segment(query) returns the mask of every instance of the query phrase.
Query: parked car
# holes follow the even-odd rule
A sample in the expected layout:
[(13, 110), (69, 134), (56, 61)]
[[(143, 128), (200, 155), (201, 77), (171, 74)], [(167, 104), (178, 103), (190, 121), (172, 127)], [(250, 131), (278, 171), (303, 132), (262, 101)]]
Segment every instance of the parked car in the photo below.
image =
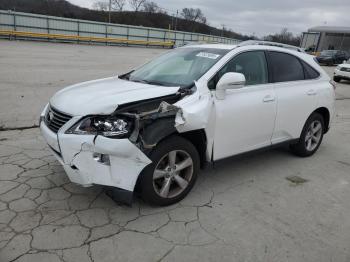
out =
[(333, 65), (343, 63), (343, 61), (348, 59), (349, 57), (349, 56), (345, 51), (337, 50), (325, 50), (321, 52), (319, 56), (317, 56), (317, 60), (320, 64)]
[(230, 45), (214, 44), (185, 46), (171, 51), (128, 73), (118, 76), (78, 84), (65, 88), (54, 95), (41, 114), (40, 129), (54, 155), (62, 165), (71, 181), (86, 186), (97, 184), (113, 187), (113, 197), (131, 204), (133, 192), (137, 191), (145, 201), (157, 205), (169, 205), (183, 199), (193, 187), (200, 169), (204, 164), (246, 152), (287, 143), (295, 154), (302, 157), (311, 156), (317, 151), (334, 115), (334, 89), (328, 76), (310, 55), (287, 48), (248, 42), (250, 44)]
[(345, 80), (349, 80), (350, 82), (350, 59), (346, 62), (344, 62), (344, 63), (337, 66), (334, 72), (334, 76), (333, 79), (335, 82), (339, 82), (344, 79)]

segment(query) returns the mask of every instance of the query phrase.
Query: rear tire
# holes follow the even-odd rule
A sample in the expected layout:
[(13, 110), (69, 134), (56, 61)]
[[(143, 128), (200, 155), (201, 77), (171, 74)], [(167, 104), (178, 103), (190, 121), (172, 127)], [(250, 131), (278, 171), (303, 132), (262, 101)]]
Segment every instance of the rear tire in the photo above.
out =
[(322, 141), (325, 128), (323, 116), (318, 113), (313, 113), (307, 120), (304, 126), (300, 137), (298, 143), (290, 145), (291, 151), (298, 156), (303, 157), (307, 157), (313, 155), (318, 149)]
[(153, 162), (145, 168), (141, 174), (140, 183), (141, 196), (143, 200), (153, 205), (164, 206), (173, 204), (183, 199), (190, 191), (194, 185), (200, 168), (200, 160), (198, 152), (191, 142), (181, 137), (177, 136), (171, 136), (158, 144), (149, 155), (149, 157)]

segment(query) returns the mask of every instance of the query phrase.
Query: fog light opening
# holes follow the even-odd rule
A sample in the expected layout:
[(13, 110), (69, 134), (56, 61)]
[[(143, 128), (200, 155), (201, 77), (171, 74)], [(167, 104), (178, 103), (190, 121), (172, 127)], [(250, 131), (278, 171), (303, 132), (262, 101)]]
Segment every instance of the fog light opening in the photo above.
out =
[(106, 154), (96, 153), (97, 152), (93, 153), (93, 159), (98, 162), (105, 165), (110, 165), (110, 160), (109, 155)]

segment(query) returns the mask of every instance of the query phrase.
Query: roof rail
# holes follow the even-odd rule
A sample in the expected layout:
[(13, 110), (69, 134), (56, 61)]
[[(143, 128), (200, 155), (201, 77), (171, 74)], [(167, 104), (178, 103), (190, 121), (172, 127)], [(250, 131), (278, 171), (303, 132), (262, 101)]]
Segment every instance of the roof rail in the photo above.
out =
[(303, 53), (305, 53), (305, 52), (302, 48), (294, 46), (281, 43), (267, 41), (253, 40), (248, 40), (246, 41), (240, 42), (238, 46), (256, 45), (274, 46), (288, 49)]

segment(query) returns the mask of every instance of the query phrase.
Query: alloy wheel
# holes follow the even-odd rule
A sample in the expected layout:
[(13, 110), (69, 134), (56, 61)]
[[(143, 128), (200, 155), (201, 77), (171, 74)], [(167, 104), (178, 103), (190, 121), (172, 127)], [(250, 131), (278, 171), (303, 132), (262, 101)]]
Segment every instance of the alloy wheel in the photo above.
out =
[(317, 147), (322, 137), (322, 131), (323, 133), (321, 121), (317, 120), (314, 120), (310, 125), (307, 131), (305, 138), (305, 146), (307, 150), (311, 152), (312, 151)]
[(182, 150), (173, 150), (163, 156), (157, 164), (153, 174), (153, 186), (156, 192), (160, 197), (165, 198), (172, 198), (177, 196), (183, 192), (188, 186), (192, 178), (194, 170), (193, 165), (193, 161), (190, 155), (186, 152)]

